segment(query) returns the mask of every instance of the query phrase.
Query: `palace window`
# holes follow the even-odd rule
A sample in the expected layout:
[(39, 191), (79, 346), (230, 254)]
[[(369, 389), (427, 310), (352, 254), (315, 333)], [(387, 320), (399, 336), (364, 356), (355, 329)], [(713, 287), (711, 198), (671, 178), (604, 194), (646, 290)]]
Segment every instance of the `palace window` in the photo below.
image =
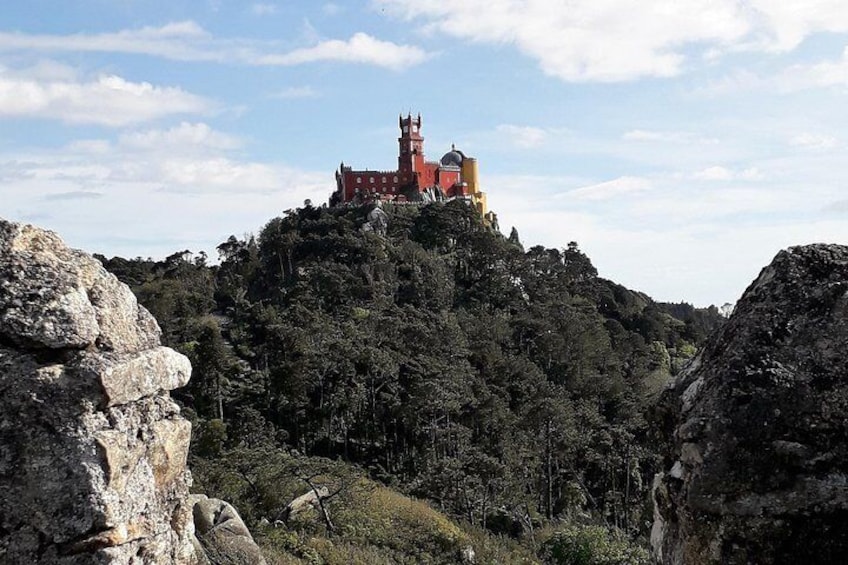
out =
[(358, 184), (361, 184), (362, 180), (362, 178), (361, 177), (357, 177), (357, 179), (356, 179)]
[(370, 177), (369, 180), (370, 183), (374, 183), (375, 181), (374, 177)]
[(386, 177), (382, 177), (382, 183), (384, 183), (384, 185), (387, 181)]

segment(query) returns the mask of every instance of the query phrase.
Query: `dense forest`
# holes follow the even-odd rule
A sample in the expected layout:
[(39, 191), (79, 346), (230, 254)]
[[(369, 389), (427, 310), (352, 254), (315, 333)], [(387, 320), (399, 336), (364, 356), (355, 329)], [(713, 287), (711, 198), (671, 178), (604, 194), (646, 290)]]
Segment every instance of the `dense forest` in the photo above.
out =
[[(273, 563), (454, 563), (466, 545), (474, 548), (477, 562), (554, 563), (645, 563), (644, 542), (651, 518), (649, 488), (658, 464), (656, 444), (646, 414), (657, 393), (723, 319), (715, 308), (697, 309), (687, 304), (663, 304), (602, 278), (575, 242), (562, 249), (523, 248), (516, 231), (506, 238), (460, 201), (419, 206), (385, 206), (387, 222), (369, 222), (369, 208), (303, 207), (268, 222), (256, 237), (230, 238), (218, 247), (219, 263), (211, 266), (206, 255), (180, 251), (161, 261), (99, 257), (159, 320), (164, 342), (189, 356), (195, 369), (189, 386), (175, 394), (195, 426), (191, 463), (197, 489), (232, 501), (256, 530)], [(323, 493), (314, 515), (296, 516), (286, 505), (297, 495)]]

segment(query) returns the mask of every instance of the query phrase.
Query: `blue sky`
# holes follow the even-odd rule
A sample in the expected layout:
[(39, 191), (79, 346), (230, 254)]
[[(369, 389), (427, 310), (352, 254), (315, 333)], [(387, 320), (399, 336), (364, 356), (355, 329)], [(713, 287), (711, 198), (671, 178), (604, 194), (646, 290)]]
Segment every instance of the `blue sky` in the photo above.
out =
[(341, 160), (356, 167), (394, 168), (398, 112), (422, 113), (428, 158), (439, 158), (453, 144), (479, 160), (482, 184), (506, 234), (515, 225), (525, 243), (561, 247), (575, 239), (604, 276), (660, 299), (705, 305), (732, 302), (781, 247), (812, 242), (848, 243), (848, 200), (846, 162), (848, 109), (848, 9), (843, 0), (458, 0), (270, 1), (29, 0), (7, 3), (0, 12), (0, 216), (56, 229), (71, 245), (110, 255), (163, 257), (183, 248), (210, 253), (229, 236), (258, 231), (266, 220), (309, 199), (323, 203), (334, 186), (333, 172)]

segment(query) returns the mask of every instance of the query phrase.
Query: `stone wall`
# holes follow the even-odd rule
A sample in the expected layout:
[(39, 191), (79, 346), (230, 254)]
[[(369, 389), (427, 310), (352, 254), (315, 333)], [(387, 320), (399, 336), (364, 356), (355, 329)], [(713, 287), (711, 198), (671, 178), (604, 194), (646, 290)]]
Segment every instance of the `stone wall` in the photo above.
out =
[(16, 564), (55, 563), (194, 563), (193, 527), (188, 495), (191, 477), (186, 467), (191, 428), (167, 392), (188, 382), (191, 369), (187, 358), (160, 345), (158, 325), (128, 289), (89, 255), (69, 248), (53, 233), (0, 220), (0, 562)]

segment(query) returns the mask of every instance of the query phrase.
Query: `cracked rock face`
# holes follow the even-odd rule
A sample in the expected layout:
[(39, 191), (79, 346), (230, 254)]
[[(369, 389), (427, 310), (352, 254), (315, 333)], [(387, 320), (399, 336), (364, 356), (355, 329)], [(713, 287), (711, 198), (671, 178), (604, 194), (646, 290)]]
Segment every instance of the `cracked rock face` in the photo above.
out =
[(842, 563), (848, 553), (848, 325), (848, 246), (812, 245), (782, 251), (748, 288), (727, 323), (714, 335), (698, 358), (681, 374), (661, 398), (657, 412), (672, 439), (667, 454), (667, 470), (654, 480), (655, 520), (651, 541), (660, 564), (714, 564)]
[(88, 254), (67, 248), (57, 235), (34, 227), (0, 221), (0, 563), (128, 563), (194, 563), (193, 526), (188, 494), (190, 475), (186, 467), (191, 428), (167, 392), (188, 382), (191, 368), (186, 357), (159, 345), (159, 326), (128, 289)]

